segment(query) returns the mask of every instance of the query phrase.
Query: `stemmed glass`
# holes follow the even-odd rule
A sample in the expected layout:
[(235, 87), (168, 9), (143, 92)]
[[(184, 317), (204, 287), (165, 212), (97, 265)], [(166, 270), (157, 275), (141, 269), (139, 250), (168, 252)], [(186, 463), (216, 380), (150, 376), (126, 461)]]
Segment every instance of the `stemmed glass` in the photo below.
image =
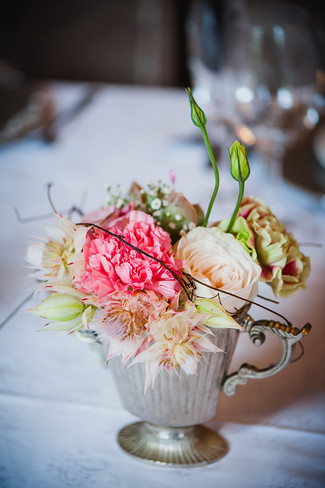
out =
[[(218, 70), (210, 69), (201, 58), (192, 56), (190, 67), (198, 102), (203, 93), (202, 103), (208, 114), (210, 123), (214, 128), (214, 139), (219, 140), (220, 148), (224, 148), (235, 138), (258, 149), (265, 164), (267, 180), (264, 191), (272, 196), (276, 185), (278, 195), (282, 185), (282, 159), (286, 148), (298, 138), (301, 132), (312, 128), (318, 123), (319, 111), (325, 103), (320, 88), (317, 84), (317, 73), (318, 61), (316, 45), (307, 11), (296, 6), (280, 2), (225, 2), (223, 29), (219, 36), (219, 53), (221, 47)], [(227, 153), (221, 152), (221, 162), (228, 160)]]

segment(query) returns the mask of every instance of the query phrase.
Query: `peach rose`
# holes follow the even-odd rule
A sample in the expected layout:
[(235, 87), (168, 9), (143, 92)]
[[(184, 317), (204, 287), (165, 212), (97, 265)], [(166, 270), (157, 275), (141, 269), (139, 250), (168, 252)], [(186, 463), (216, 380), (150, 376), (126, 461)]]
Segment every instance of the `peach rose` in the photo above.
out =
[[(257, 292), (257, 284), (261, 271), (261, 267), (255, 263), (232, 234), (226, 233), (215, 227), (208, 228), (202, 227), (196, 227), (179, 240), (175, 247), (175, 258), (185, 260), (184, 271), (202, 283), (196, 283), (195, 294), (197, 298), (217, 298), (228, 313), (233, 313), (245, 304), (245, 299), (252, 300)], [(232, 297), (221, 291), (229, 292), (241, 298)], [(218, 292), (204, 285), (211, 286), (218, 289)]]

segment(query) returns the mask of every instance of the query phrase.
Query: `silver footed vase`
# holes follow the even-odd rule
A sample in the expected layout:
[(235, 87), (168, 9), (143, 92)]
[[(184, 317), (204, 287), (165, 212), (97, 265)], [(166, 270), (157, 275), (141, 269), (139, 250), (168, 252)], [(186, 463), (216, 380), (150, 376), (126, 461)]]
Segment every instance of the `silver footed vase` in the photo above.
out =
[(143, 420), (124, 427), (118, 434), (118, 442), (125, 451), (141, 459), (157, 463), (182, 466), (189, 465), (203, 464), (214, 461), (225, 455), (228, 450), (228, 443), (221, 435), (201, 425), (214, 417), (221, 389), (222, 376), (219, 372), (226, 371), (237, 341), (238, 335), (237, 330), (223, 329), (214, 334), (214, 342), (226, 352), (221, 352), (206, 354), (199, 364), (197, 375), (187, 375), (181, 369), (178, 375), (173, 371), (169, 373), (164, 369), (156, 379), (154, 386), (144, 394), (145, 368), (143, 363), (122, 367), (119, 357), (111, 360), (109, 364), (112, 369), (123, 405), (128, 411)]
[(247, 314), (248, 306), (235, 318), (244, 328), (255, 345), (263, 345), (265, 338), (265, 331), (276, 335), (282, 341), (282, 354), (278, 361), (263, 370), (245, 363), (233, 374), (227, 376), (227, 371), (236, 346), (239, 332), (233, 329), (212, 329), (214, 344), (226, 352), (204, 353), (196, 375), (186, 375), (181, 369), (178, 373), (162, 371), (156, 379), (154, 386), (144, 394), (145, 374), (145, 367), (142, 363), (123, 367), (119, 358), (110, 360), (109, 365), (113, 373), (124, 408), (141, 420), (123, 427), (118, 434), (119, 445), (127, 453), (141, 460), (161, 465), (185, 467), (202, 465), (214, 462), (223, 457), (229, 450), (228, 442), (217, 432), (203, 425), (214, 417), (216, 412), (219, 396), (222, 391), (229, 396), (235, 393), (237, 385), (244, 385), (250, 379), (259, 379), (268, 377), (280, 371), (291, 362), (296, 344), (310, 331), (310, 324), (306, 324), (301, 330), (279, 322), (264, 320), (255, 321)]

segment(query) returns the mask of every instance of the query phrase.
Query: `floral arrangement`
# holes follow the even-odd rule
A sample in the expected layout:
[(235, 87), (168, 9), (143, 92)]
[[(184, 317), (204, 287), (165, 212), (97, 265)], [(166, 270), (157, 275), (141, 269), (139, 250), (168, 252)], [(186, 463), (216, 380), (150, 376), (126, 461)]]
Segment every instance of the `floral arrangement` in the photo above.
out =
[(258, 283), (263, 280), (272, 287), (275, 296), (287, 296), (304, 287), (310, 270), (309, 259), (302, 254), (295, 239), (272, 213), (265, 203), (251, 196), (244, 196), (244, 185), (250, 173), (246, 150), (237, 140), (229, 149), (231, 174), (238, 183), (240, 193), (231, 219), (211, 224), (209, 218), (219, 185), (219, 174), (206, 129), (206, 117), (188, 89), (192, 121), (201, 131), (214, 170), (215, 186), (206, 214), (198, 205), (192, 205), (184, 196), (163, 183), (151, 184), (143, 188), (135, 182), (127, 193), (109, 191), (108, 205), (84, 216), (81, 222), (75, 223), (56, 212), (58, 227), (50, 237), (29, 246), (27, 258), (34, 269), (34, 276), (41, 281), (39, 288), (49, 292), (48, 297), (30, 311), (50, 321), (43, 330), (70, 331), (84, 331), (108, 347), (108, 359), (121, 355), (123, 365), (144, 362), (146, 369), (146, 389), (154, 384), (155, 379), (162, 369), (169, 371), (182, 369), (188, 374), (195, 374), (203, 352), (217, 353), (220, 349), (211, 341), (212, 328), (242, 328), (235, 319), (246, 304), (252, 302), (258, 291)]

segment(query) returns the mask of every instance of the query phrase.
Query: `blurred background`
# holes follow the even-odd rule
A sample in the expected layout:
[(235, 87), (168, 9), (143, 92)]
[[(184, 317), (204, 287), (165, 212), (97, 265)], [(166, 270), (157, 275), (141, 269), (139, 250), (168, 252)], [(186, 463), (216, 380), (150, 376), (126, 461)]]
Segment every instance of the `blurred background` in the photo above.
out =
[[(55, 139), (53, 124), (59, 113), (47, 87), (49, 81), (79, 81), (92, 83), (87, 95), (77, 109), (88, 103), (96, 90), (96, 83), (105, 83), (167, 87), (193, 87), (196, 98), (208, 114), (210, 124), (209, 128), (215, 151), (221, 162), (227, 157), (224, 148), (235, 138), (239, 138), (250, 148), (257, 149), (270, 169), (271, 178), (278, 183), (284, 175), (320, 194), (325, 192), (324, 79), (324, 56), (325, 48), (324, 19), (321, 3), (317, 0), (270, 1), (242, 0), (91, 0), (59, 0), (55, 2), (2, 0), (0, 7), (0, 141), (5, 143), (25, 136), (36, 128), (42, 127), (41, 136), (50, 141)], [(301, 165), (302, 171), (295, 171), (297, 164)]]
[(49, 2), (37, 1), (3, 0), (0, 9), (0, 35), (1, 57), (34, 78), (51, 78), (69, 80), (88, 80), (115, 83), (129, 83), (177, 86), (186, 84), (186, 61), (184, 41), (184, 24), (189, 5), (188, 1), (158, 0), (76, 0)]
[[(256, 10), (260, 4), (266, 10), (268, 2), (261, 2), (254, 0), (123, 0), (119, 1), (109, 0), (58, 0), (54, 2), (11, 0), (2, 0), (0, 7), (0, 55), (3, 61), (8, 63), (32, 77), (39, 79), (49, 78), (69, 80), (88, 80), (115, 83), (130, 83), (169, 86), (186, 86), (190, 81), (187, 59), (187, 40), (188, 20), (193, 10), (200, 11), (202, 28), (204, 32), (204, 55), (207, 66), (213, 70), (220, 69), (224, 21), (229, 12), (232, 16), (243, 15), (245, 10)], [(278, 6), (285, 4), (297, 6), (309, 13), (318, 49), (323, 49), (325, 41), (323, 12), (319, 0), (287, 0), (271, 3)]]

